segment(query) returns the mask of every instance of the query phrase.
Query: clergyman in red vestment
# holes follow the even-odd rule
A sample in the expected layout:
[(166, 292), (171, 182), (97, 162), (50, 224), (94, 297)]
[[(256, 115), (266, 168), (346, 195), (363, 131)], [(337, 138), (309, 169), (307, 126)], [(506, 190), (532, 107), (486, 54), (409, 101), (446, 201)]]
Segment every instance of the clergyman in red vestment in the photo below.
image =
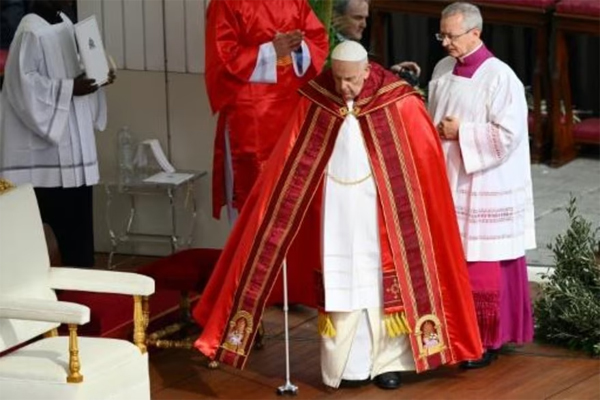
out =
[(265, 307), (275, 298), (279, 299), (281, 283), (279, 276), (284, 258), (287, 262), (290, 301), (318, 307), (321, 339), (321, 367), (323, 382), (329, 387), (373, 381), (382, 388), (391, 389), (400, 386), (400, 372), (407, 370), (425, 371), (446, 364), (452, 364), (483, 354), (468, 276), (439, 138), (418, 93), (408, 84), (375, 63), (369, 63), (366, 50), (357, 42), (345, 41), (332, 51), (332, 68), (300, 88), (302, 98), (282, 131), (282, 136), (244, 206), (194, 314), (204, 331), (194, 345), (207, 357), (243, 369), (251, 350)]
[(222, 207), (227, 203), (230, 222), (232, 222), (244, 203), (259, 173), (270, 154), (281, 133), (281, 129), (295, 108), (299, 98), (297, 89), (321, 71), (328, 53), (328, 38), (325, 29), (312, 10), (307, 0), (212, 0), (208, 6), (205, 47), (206, 70), (205, 81), (212, 111), (219, 114), (214, 145), (213, 174), (213, 216), (219, 220)]

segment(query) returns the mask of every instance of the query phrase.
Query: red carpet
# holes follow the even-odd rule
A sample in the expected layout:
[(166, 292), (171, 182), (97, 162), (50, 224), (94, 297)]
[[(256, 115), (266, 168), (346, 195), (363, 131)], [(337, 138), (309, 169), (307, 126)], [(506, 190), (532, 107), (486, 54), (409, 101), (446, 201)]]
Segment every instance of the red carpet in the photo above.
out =
[[(78, 328), (78, 333), (83, 336), (105, 337), (127, 339), (131, 339), (133, 331), (133, 296), (111, 294), (69, 291), (62, 291), (58, 296), (60, 300), (72, 302), (88, 306), (91, 311), (90, 322)], [(150, 297), (150, 331), (175, 321), (179, 316), (179, 310), (180, 292), (171, 290), (160, 290)], [(60, 327), (67, 329), (64, 325)]]
[[(187, 249), (138, 268), (136, 272), (153, 277), (156, 285), (156, 291), (150, 298), (150, 324), (148, 333), (180, 319), (180, 311), (179, 307), (181, 290), (188, 291), (192, 302), (196, 301), (209, 278), (220, 254), (220, 249)], [(78, 332), (82, 335), (130, 339), (133, 332), (133, 296), (72, 291), (59, 291), (58, 296), (59, 300), (73, 302), (88, 306), (91, 311), (91, 318), (89, 323), (79, 327)]]

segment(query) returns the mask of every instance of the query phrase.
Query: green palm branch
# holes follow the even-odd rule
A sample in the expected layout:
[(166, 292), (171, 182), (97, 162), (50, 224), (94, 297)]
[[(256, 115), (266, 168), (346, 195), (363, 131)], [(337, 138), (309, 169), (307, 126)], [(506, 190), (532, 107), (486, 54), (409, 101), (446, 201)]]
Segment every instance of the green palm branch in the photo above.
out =
[(328, 33), (329, 39), (329, 55), (334, 46), (338, 44), (336, 32), (333, 22), (333, 0), (309, 0), (310, 5), (317, 16), (323, 24), (325, 28)]

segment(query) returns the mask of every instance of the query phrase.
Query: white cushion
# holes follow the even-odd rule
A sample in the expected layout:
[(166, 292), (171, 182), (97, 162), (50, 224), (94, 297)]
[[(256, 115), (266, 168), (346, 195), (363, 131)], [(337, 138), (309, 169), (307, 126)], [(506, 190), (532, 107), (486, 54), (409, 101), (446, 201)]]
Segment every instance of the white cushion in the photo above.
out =
[(146, 399), (150, 399), (149, 386), (148, 361), (147, 353), (142, 355), (140, 350), (130, 342), (116, 339), (79, 337), (79, 353), (83, 383), (67, 383), (68, 367), (68, 337), (55, 337), (40, 340), (0, 358), (0, 391), (2, 399)]
[[(128, 273), (50, 268), (44, 232), (34, 191), (32, 185), (22, 185), (0, 195), (0, 301), (0, 351), (23, 344), (63, 322), (80, 324), (89, 321), (89, 309), (85, 306), (58, 302), (52, 287), (91, 291), (96, 290), (112, 293), (148, 295), (154, 291), (154, 282), (151, 278)], [(83, 379), (82, 383), (67, 383), (69, 355), (68, 337), (56, 337), (39, 340), (0, 357), (0, 399), (45, 399), (66, 400), (77, 399), (146, 400), (150, 398), (148, 355), (142, 354), (138, 348), (128, 341), (104, 338), (79, 338), (79, 357)]]
[(74, 290), (85, 291), (100, 293), (111, 293), (148, 296), (154, 293), (155, 289), (155, 283), (153, 279), (147, 276), (135, 273), (125, 272), (96, 270), (76, 268), (52, 267), (50, 273), (50, 286), (54, 289)]
[(82, 305), (70, 302), (35, 299), (19, 298), (11, 296), (0, 296), (0, 318), (10, 318), (22, 320), (28, 320), (52, 322), (81, 325), (89, 322), (90, 318), (90, 312), (89, 307)]

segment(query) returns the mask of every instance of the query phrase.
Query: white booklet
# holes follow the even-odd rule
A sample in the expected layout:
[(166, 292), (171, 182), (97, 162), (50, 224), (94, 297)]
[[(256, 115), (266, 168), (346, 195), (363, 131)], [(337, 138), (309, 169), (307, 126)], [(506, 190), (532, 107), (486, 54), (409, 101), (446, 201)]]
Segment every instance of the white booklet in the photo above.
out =
[(145, 179), (144, 178), (144, 182), (151, 183), (169, 184), (176, 185), (180, 184), (188, 180), (194, 176), (193, 174), (189, 173), (178, 173), (176, 172), (172, 173), (164, 172), (160, 172)]
[(94, 79), (97, 85), (102, 85), (108, 81), (109, 71), (109, 66), (98, 24), (95, 16), (93, 15), (74, 25), (76, 39), (78, 44), (80, 56), (88, 79)]
[(175, 168), (173, 166), (169, 161), (166, 156), (161, 146), (159, 141), (156, 139), (149, 139), (144, 141), (138, 146), (137, 153), (135, 157), (134, 164), (140, 167), (145, 167), (148, 163), (146, 148), (145, 146), (149, 146), (151, 155), (153, 156), (155, 160), (160, 166), (162, 170), (168, 173), (172, 173), (175, 172)]

